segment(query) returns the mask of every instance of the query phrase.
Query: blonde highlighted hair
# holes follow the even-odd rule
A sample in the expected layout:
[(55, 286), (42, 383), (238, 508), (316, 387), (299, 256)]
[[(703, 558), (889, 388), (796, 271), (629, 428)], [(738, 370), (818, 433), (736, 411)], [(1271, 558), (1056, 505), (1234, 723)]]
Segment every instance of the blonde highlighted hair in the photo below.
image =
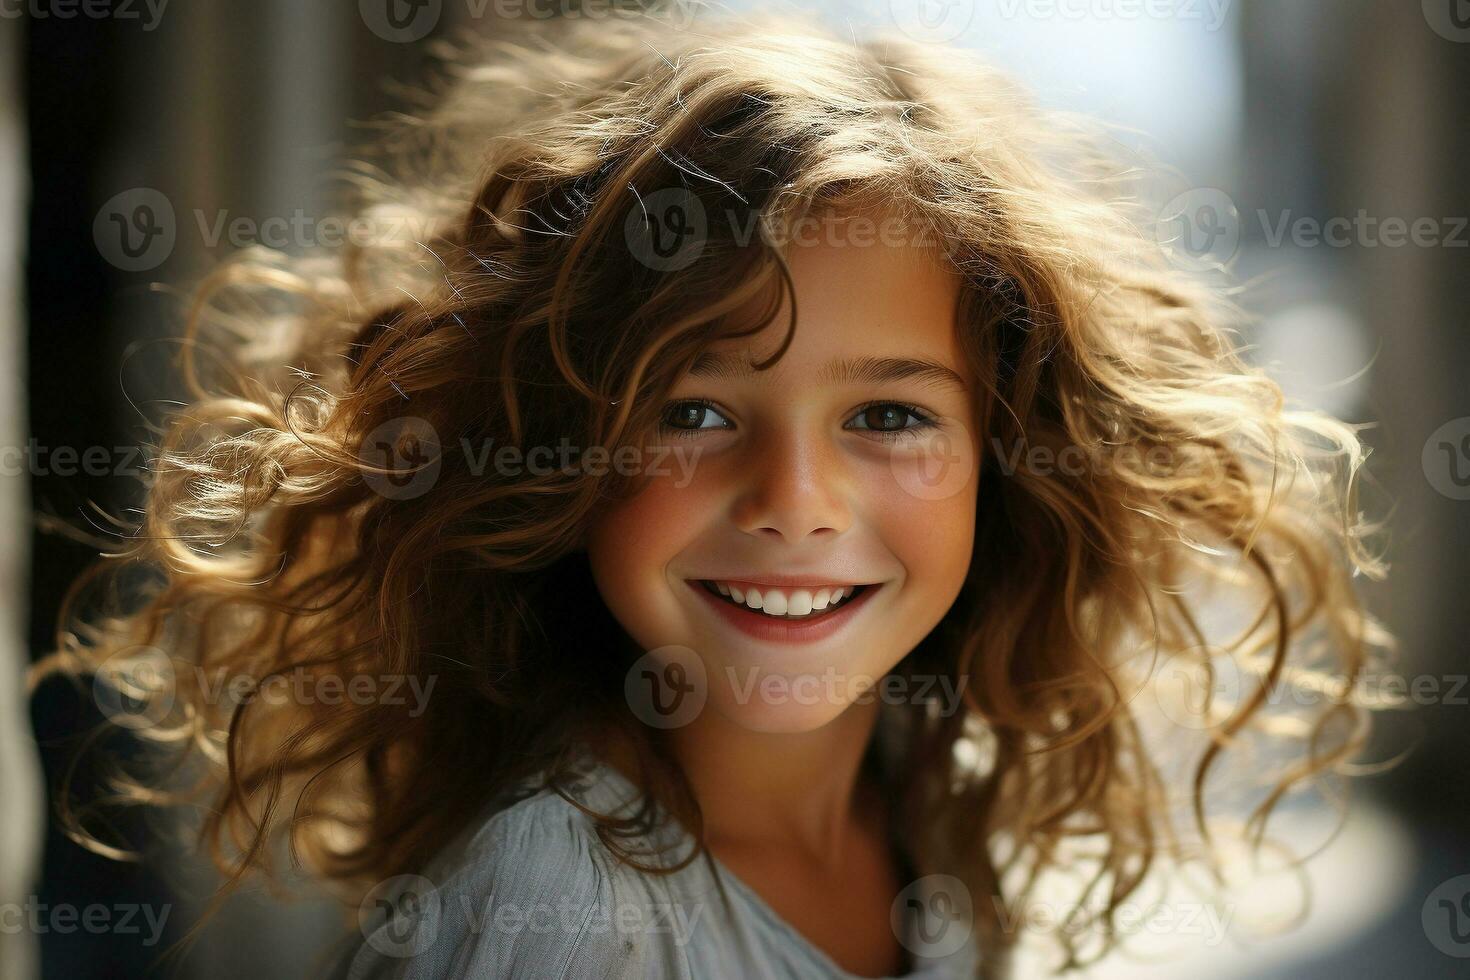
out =
[[(911, 708), (899, 816), (923, 871), (956, 875), (973, 892), (982, 945), (997, 964), (1017, 937), (998, 913), (1049, 868), (1090, 864), (1077, 904), (1097, 895), (1102, 947), (1059, 931), (1069, 966), (1097, 956), (1115, 939), (1112, 918), (1160, 857), (1210, 860), (1209, 778), (1231, 752), (1267, 739), (1279, 760), (1245, 827), (1255, 842), (1282, 796), (1345, 770), (1369, 731), (1352, 684), (1387, 639), (1354, 593), (1353, 575), (1382, 576), (1355, 498), (1364, 451), (1353, 426), (1286, 405), (1278, 385), (1243, 359), (1220, 293), (1174, 268), (1112, 187), (1111, 149), (1085, 125), (1038, 108), (1001, 75), (967, 52), (885, 33), (850, 41), (803, 20), (761, 15), (676, 26), (661, 16), (518, 25), (498, 40), (460, 42), (444, 54), (442, 82), (420, 112), (396, 120), (355, 171), (356, 213), (382, 233), (339, 251), (293, 257), (250, 249), (223, 265), (194, 296), (180, 365), (195, 400), (168, 418), (138, 530), (75, 588), (45, 672), (127, 674), (142, 657), (159, 665), (142, 735), (178, 762), (200, 762), (197, 783), (120, 773), (115, 796), (89, 805), (207, 800), (202, 837), (232, 880), (273, 868), (272, 843), (283, 838), (320, 875), (354, 889), (418, 868), (491, 799), (537, 771), (560, 772), (592, 725), (619, 725), (640, 748), (645, 784), (698, 829), (697, 808), (656, 734), (633, 723), (620, 699), (627, 661), (607, 654), (616, 625), (597, 599), (579, 542), (602, 503), (637, 483), (615, 474), (477, 471), (452, 445), (637, 446), (681, 373), (715, 339), (752, 333), (730, 315), (765, 296), (770, 321), (790, 283), (775, 236), (806, 217), (879, 205), (933, 236), (965, 281), (957, 321), (980, 387), (974, 424), (985, 446), (973, 566), (955, 607), (902, 666), (963, 682), (963, 709), (950, 717)], [(1231, 703), (1193, 706), (1199, 720), (1169, 728), (1202, 735), (1181, 820), (1146, 717), (1164, 702), (1155, 670), (1220, 671), (1243, 678)], [(697, 258), (661, 269), (634, 246), (641, 210), (659, 192), (675, 192), (708, 217)], [(433, 690), (425, 703), (263, 699), (260, 685), (285, 677), (410, 677)], [(1209, 582), (1252, 603), (1238, 636), (1218, 641), (1203, 626)], [(1271, 694), (1325, 675), (1346, 682), (1287, 719)], [(93, 836), (84, 810), (68, 814), (74, 836), (110, 854), (120, 845)], [(1014, 465), (1037, 449), (1086, 461), (1076, 467)], [(218, 697), (220, 674), (251, 679), (243, 698)], [(632, 827), (602, 820), (607, 845), (619, 852)], [(1073, 841), (1100, 844), (1090, 858), (1074, 856)], [(405, 474), (380, 461), (413, 460)]]

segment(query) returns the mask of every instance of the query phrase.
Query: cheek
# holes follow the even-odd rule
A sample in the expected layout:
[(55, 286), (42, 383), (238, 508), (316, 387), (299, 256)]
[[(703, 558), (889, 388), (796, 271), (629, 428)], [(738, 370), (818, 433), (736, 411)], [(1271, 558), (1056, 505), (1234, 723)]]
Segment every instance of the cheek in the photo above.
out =
[(667, 570), (670, 561), (686, 548), (718, 502), (698, 490), (698, 482), (679, 488), (672, 479), (654, 478), (633, 498), (608, 505), (593, 523), (587, 537), (588, 560), (599, 591), (614, 616), (636, 641), (648, 649), (681, 640), (661, 634), (677, 624), (682, 614), (671, 593)]
[(953, 458), (962, 469), (961, 479), (944, 482), (916, 482), (907, 470), (877, 474), (864, 489), (871, 526), (905, 570), (905, 603), (925, 621), (937, 621), (958, 594), (969, 571), (974, 545), (978, 484), (978, 477), (972, 455)]

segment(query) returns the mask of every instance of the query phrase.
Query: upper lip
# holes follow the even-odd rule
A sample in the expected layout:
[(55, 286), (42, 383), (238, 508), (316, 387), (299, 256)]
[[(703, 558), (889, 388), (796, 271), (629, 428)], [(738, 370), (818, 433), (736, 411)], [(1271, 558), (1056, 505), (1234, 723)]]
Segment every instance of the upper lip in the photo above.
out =
[(840, 576), (827, 577), (820, 574), (778, 574), (758, 573), (750, 574), (716, 575), (703, 577), (696, 580), (704, 581), (746, 584), (762, 587), (780, 588), (825, 587), (851, 587), (874, 584), (870, 581), (856, 581)]

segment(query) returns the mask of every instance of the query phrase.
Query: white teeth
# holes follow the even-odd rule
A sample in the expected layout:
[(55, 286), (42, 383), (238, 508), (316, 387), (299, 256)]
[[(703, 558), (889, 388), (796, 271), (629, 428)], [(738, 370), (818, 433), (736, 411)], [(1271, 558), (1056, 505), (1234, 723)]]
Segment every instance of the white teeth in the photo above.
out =
[(774, 617), (783, 618), (805, 617), (832, 607), (855, 592), (855, 587), (826, 587), (815, 590), (798, 588), (788, 591), (770, 588), (763, 591), (754, 587), (743, 588), (733, 583), (710, 581), (715, 591), (753, 610), (759, 610)]

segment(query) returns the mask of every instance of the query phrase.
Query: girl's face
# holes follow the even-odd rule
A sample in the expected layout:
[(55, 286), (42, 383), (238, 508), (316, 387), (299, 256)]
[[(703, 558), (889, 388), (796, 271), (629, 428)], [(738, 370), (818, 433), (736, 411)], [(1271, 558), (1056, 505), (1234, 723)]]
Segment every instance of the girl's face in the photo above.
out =
[(917, 693), (894, 682), (871, 689), (938, 623), (960, 591), (973, 550), (979, 447), (973, 433), (974, 386), (957, 340), (954, 316), (960, 281), (922, 244), (843, 244), (794, 244), (787, 253), (800, 313), (792, 345), (775, 365), (757, 373), (746, 366), (772, 354), (786, 330), (788, 307), (756, 337), (716, 344), (680, 382), (667, 406), (657, 444), (668, 460), (637, 495), (610, 507), (592, 527), (587, 544), (593, 575), (603, 598), (626, 632), (663, 667), (684, 659), (675, 683), (703, 686), (694, 696), (745, 729), (798, 733), (824, 726), (855, 701), (906, 699)]

